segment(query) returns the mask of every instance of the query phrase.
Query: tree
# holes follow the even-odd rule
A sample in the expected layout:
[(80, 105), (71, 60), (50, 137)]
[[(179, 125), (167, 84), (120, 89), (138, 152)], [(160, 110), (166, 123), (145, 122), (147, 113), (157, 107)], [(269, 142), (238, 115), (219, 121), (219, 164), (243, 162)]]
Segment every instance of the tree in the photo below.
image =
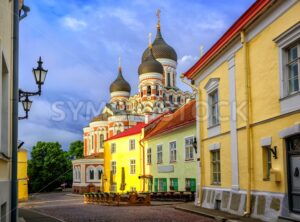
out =
[(52, 191), (59, 187), (63, 183), (72, 178), (72, 165), (70, 160), (66, 152), (61, 149), (61, 145), (57, 142), (37, 142), (36, 146), (33, 147), (31, 154), (31, 159), (28, 163), (29, 189), (30, 192), (47, 192)]
[(82, 158), (83, 156), (83, 146), (84, 146), (82, 141), (78, 140), (79, 141), (75, 141), (70, 144), (69, 149), (69, 155), (71, 158), (74, 157), (77, 159)]

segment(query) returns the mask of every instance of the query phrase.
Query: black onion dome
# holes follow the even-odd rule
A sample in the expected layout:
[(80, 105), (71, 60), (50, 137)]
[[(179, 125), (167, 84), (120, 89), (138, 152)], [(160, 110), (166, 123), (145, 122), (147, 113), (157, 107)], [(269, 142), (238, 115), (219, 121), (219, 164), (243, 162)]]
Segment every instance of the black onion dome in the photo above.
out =
[[(165, 42), (163, 38), (159, 27), (157, 30), (157, 32), (156, 37), (153, 43), (152, 50), (153, 55), (155, 58), (156, 59), (163, 58), (170, 59), (174, 61), (177, 61), (177, 54), (175, 50)], [(142, 57), (142, 61), (144, 61), (146, 58), (148, 54), (149, 48), (147, 48), (144, 52)]]
[(154, 57), (152, 53), (152, 51), (150, 47), (147, 54), (147, 55), (140, 65), (138, 69), (138, 71), (139, 75), (146, 74), (144, 73), (149, 73), (153, 72), (163, 74), (164, 70), (163, 67), (160, 62), (157, 61)]
[(130, 84), (123, 78), (122, 71), (122, 70), (119, 66), (119, 71), (118, 76), (114, 82), (110, 85), (110, 92), (113, 93), (111, 92), (121, 91), (125, 91), (130, 93), (131, 89)]

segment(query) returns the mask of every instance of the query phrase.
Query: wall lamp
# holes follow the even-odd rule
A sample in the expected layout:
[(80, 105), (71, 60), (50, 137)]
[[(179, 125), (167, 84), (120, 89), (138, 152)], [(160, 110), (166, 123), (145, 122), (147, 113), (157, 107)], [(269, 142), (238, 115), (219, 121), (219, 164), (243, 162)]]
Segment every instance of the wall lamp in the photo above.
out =
[(30, 110), (32, 105), (32, 101), (28, 99), (30, 98), (28, 97), (35, 96), (40, 96), (41, 94), (41, 88), (45, 81), (47, 74), (48, 70), (45, 70), (42, 65), (43, 63), (41, 56), (37, 62), (38, 64), (37, 68), (33, 68), (33, 70), (32, 70), (35, 80), (35, 81), (38, 86), (38, 91), (34, 92), (27, 92), (20, 89), (19, 90), (19, 102), (21, 102), (24, 110), (25, 112), (25, 116), (17, 118), (20, 120), (24, 119), (28, 119), (28, 113)]
[(196, 137), (194, 137), (193, 144), (192, 145), (195, 151), (196, 154), (197, 152), (197, 141)]
[(269, 147), (271, 148), (269, 148), (272, 154), (273, 154), (273, 158), (276, 159), (278, 158), (277, 151), (277, 146), (274, 146), (274, 148)]

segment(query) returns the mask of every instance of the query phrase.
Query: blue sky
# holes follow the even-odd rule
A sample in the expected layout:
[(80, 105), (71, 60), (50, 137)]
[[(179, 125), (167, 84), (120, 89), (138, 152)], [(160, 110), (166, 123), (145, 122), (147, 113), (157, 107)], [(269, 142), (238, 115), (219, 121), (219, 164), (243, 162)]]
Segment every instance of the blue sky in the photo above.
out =
[(66, 150), (70, 142), (82, 138), (82, 128), (87, 125), (93, 114), (98, 112), (109, 99), (109, 85), (117, 77), (118, 56), (122, 57), (123, 74), (130, 83), (132, 88), (132, 94), (137, 92), (138, 77), (137, 70), (141, 60), (141, 56), (148, 43), (148, 33), (152, 32), (154, 37), (156, 32), (156, 9), (161, 9), (161, 19), (162, 33), (167, 43), (174, 47), (178, 55), (178, 84), (181, 89), (188, 90), (179, 80), (179, 74), (185, 71), (197, 61), (200, 53), (200, 46), (203, 45), (205, 52), (255, 0), (121, 0), (70, 0), (66, 1), (52, 0), (26, 0), (25, 2), (31, 9), (29, 16), (20, 22), (20, 87), (24, 90), (35, 90), (36, 86), (31, 71), (40, 55), (44, 61), (44, 68), (49, 69), (42, 96), (33, 98), (32, 109), (29, 114), (29, 120), (21, 120), (19, 126), (19, 138), (25, 142), (26, 147), (30, 149), (38, 141), (59, 141)]

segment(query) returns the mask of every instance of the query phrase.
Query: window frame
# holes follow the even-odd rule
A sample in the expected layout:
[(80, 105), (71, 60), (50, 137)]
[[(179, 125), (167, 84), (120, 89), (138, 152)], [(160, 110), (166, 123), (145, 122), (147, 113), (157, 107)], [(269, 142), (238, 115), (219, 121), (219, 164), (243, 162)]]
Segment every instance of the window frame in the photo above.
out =
[[(132, 174), (136, 174), (136, 159), (130, 159), (129, 162), (129, 174), (134, 175)], [(132, 162), (133, 160), (134, 162), (135, 163)]]
[[(150, 147), (151, 148), (147, 148), (147, 165), (151, 165), (152, 163), (152, 148)], [(150, 149), (150, 153), (149, 151)]]
[[(156, 154), (157, 152), (157, 164), (162, 164), (163, 162), (163, 145), (162, 144), (158, 144), (156, 147), (156, 152), (157, 150)], [(161, 159), (159, 162), (159, 157), (158, 159), (159, 155), (160, 153), (161, 155)], [(158, 147), (162, 148), (161, 149), (160, 152), (158, 151)]]
[[(177, 161), (177, 141), (170, 141), (169, 144), (169, 151), (170, 163), (173, 163)], [(172, 149), (171, 144), (175, 144), (175, 148), (173, 147)], [(174, 157), (176, 158), (172, 159), (173, 155)], [(176, 154), (171, 154), (174, 153)]]
[(117, 162), (114, 160), (112, 160), (111, 163), (111, 170), (113, 175), (116, 175), (117, 171)]
[[(136, 142), (135, 144), (135, 139), (130, 139), (129, 142), (129, 151), (135, 150), (136, 147), (135, 146)], [(132, 145), (132, 141), (133, 143), (133, 148)]]
[[(217, 88), (208, 93), (208, 106), (209, 114), (208, 112), (209, 118), (209, 122), (208, 127), (214, 127), (219, 125), (220, 123), (220, 119), (219, 100), (219, 89)], [(215, 94), (217, 99), (216, 101), (213, 101), (214, 97)], [(215, 121), (214, 119), (215, 117)]]
[(112, 143), (110, 144), (110, 148), (111, 154), (117, 153), (116, 152), (116, 143)]
[[(211, 184), (214, 185), (221, 185), (221, 154), (220, 149), (213, 149), (215, 150), (210, 150), (210, 156), (211, 174)], [(214, 159), (214, 155), (217, 154), (218, 152), (218, 159)], [(215, 173), (217, 176), (217, 180), (215, 180)], [(214, 169), (217, 169), (215, 172)], [(213, 167), (216, 166), (216, 168)]]
[[(195, 141), (195, 136), (188, 136), (184, 138), (184, 153), (185, 161), (191, 161), (195, 159), (195, 153), (193, 145), (194, 139)], [(188, 148), (190, 149), (188, 153), (191, 154), (191, 153), (190, 153), (192, 149), (192, 157), (191, 159), (189, 155), (189, 158), (187, 158), (187, 145), (191, 146)], [(191, 144), (187, 144), (186, 141), (189, 139), (191, 139), (192, 144), (191, 142)]]

